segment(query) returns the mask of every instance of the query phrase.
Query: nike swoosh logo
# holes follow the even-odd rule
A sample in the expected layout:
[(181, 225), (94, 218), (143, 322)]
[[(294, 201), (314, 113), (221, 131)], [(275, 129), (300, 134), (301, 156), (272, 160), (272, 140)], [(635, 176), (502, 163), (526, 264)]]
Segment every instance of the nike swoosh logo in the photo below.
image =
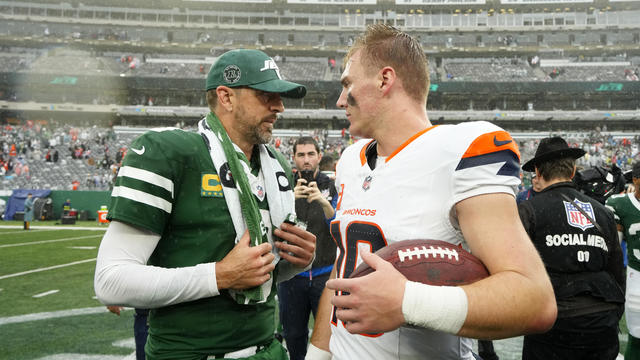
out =
[[(144, 151), (145, 153), (145, 148), (144, 146), (140, 149), (131, 148), (132, 151), (139, 155), (143, 155)], [(495, 139), (494, 137), (494, 141), (495, 143)]]
[[(510, 143), (514, 140), (503, 140), (505, 141), (498, 140), (496, 136), (494, 136), (493, 141), (494, 145), (497, 147), (499, 147)], [(143, 149), (144, 151), (144, 148)]]

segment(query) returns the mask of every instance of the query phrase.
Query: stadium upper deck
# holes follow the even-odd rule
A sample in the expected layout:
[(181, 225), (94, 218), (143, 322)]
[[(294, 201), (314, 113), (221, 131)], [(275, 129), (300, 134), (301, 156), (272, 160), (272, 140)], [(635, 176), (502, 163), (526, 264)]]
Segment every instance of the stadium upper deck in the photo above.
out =
[[(393, 10), (402, 9), (408, 10), (428, 7), (449, 8), (485, 7), (489, 9), (498, 9), (503, 6), (512, 8), (535, 7), (541, 8), (562, 4), (566, 7), (584, 9), (591, 7), (596, 7), (608, 10), (612, 8), (620, 9), (633, 7), (633, 0), (482, 0), (154, 0), (152, 8), (163, 10), (210, 10), (214, 8), (218, 10), (225, 9), (237, 10), (240, 4), (250, 5), (252, 9), (259, 11), (280, 11), (289, 10), (293, 11), (326, 12), (342, 11), (343, 9), (367, 11), (375, 11), (381, 8)], [(104, 6), (130, 8), (150, 8), (148, 1), (114, 0), (30, 0), (29, 2), (42, 4), (57, 5), (64, 3), (67, 8), (86, 6)], [(8, 0), (8, 2), (23, 2), (20, 0)]]
[[(2, 116), (42, 119), (53, 118), (61, 121), (85, 124), (89, 118), (95, 123), (171, 124), (180, 118), (190, 123), (201, 117), (206, 106), (203, 89), (205, 74), (215, 57), (113, 52), (99, 53), (62, 47), (53, 49), (7, 48), (0, 57), (0, 100), (8, 100), (0, 106)], [(639, 78), (640, 58), (619, 55), (589, 59), (572, 58), (540, 60), (541, 66), (532, 66), (526, 58), (445, 58), (440, 64), (430, 60), (432, 85), (428, 105), (430, 113), (438, 122), (453, 122), (482, 119), (491, 120), (524, 129), (540, 126), (562, 126), (568, 128), (581, 128), (608, 123), (611, 129), (635, 129), (640, 113), (640, 83)], [(308, 96), (301, 100), (284, 99), (288, 110), (281, 120), (282, 125), (295, 128), (324, 127), (338, 129), (346, 126), (344, 111), (333, 110), (340, 90), (338, 69), (328, 67), (326, 57), (288, 57), (286, 61), (275, 57), (286, 78), (308, 84)], [(552, 78), (554, 71), (561, 75)]]
[[(38, 0), (26, 1), (0, 1), (0, 14), (7, 19), (35, 19), (42, 18), (54, 22), (90, 23), (94, 25), (105, 25), (110, 24), (219, 29), (285, 30), (334, 32), (352, 29), (361, 29), (367, 24), (383, 22), (411, 31), (426, 32), (450, 31), (461, 32), (467, 31), (512, 29), (518, 31), (562, 30), (571, 29), (585, 30), (612, 27), (637, 29), (640, 15), (640, 0), (496, 0), (401, 0), (391, 1), (361, 0), (272, 0), (170, 1), (154, 1), (152, 8), (146, 1), (134, 7), (130, 1), (85, 1), (72, 3)], [(329, 43), (336, 42), (333, 35), (323, 41)]]
[(428, 54), (455, 57), (503, 56), (508, 54), (529, 55), (544, 53), (548, 56), (585, 55), (619, 52), (640, 54), (640, 0), (161, 0), (150, 3), (145, 1), (103, 0), (76, 1), (40, 0), (18, 1), (0, 1), (0, 18), (7, 20), (0, 23), (0, 41), (9, 45), (30, 44), (34, 46), (48, 46), (63, 43), (94, 48), (98, 51), (111, 50), (150, 52), (217, 53), (233, 47), (258, 47), (266, 51), (290, 55), (332, 56), (342, 53), (366, 24), (382, 22), (402, 28), (419, 38)]
[[(279, 63), (287, 77), (307, 83), (311, 91), (303, 101), (284, 104), (291, 109), (333, 109), (338, 92), (339, 71), (326, 68), (326, 57), (340, 58), (350, 43), (366, 24), (381, 22), (395, 25), (418, 37), (430, 58), (432, 86), (428, 110), (454, 111), (453, 121), (465, 120), (465, 111), (529, 111), (634, 110), (640, 107), (640, 88), (635, 80), (640, 62), (640, 1), (592, 0), (583, 1), (509, 0), (303, 0), (199, 1), (160, 0), (155, 2), (107, 1), (30, 1), (0, 1), (0, 45), (4, 45), (0, 75), (1, 99), (19, 102), (35, 101), (41, 109), (65, 109), (65, 103), (80, 104), (150, 105), (168, 107), (166, 116), (154, 111), (145, 112), (143, 116), (170, 122), (178, 107), (205, 107), (201, 83), (212, 59), (227, 49), (242, 47), (262, 49), (274, 57), (283, 56)], [(119, 121), (142, 121), (136, 114), (112, 114)], [(71, 109), (65, 116), (71, 119), (87, 115)], [(296, 124), (303, 123), (310, 116), (301, 113)], [(540, 57), (540, 66), (531, 66), (532, 57)], [(331, 117), (334, 128), (345, 121)], [(120, 62), (122, 56), (134, 61)], [(19, 56), (9, 53), (19, 48)]]
[(273, 54), (297, 56), (333, 56), (343, 53), (352, 40), (367, 24), (383, 22), (396, 26), (419, 38), (427, 53), (452, 57), (504, 56), (509, 54), (534, 55), (543, 52), (552, 55), (600, 55), (604, 52), (621, 52), (640, 55), (640, 0), (393, 0), (246, 0), (194, 1), (165, 0), (154, 2), (152, 8), (148, 2), (102, 1), (63, 2), (42, 0), (0, 2), (0, 42), (9, 45), (49, 46), (62, 43), (99, 50), (118, 50), (134, 52), (178, 52), (196, 54), (210, 53), (214, 55), (228, 48), (243, 47), (260, 48)]

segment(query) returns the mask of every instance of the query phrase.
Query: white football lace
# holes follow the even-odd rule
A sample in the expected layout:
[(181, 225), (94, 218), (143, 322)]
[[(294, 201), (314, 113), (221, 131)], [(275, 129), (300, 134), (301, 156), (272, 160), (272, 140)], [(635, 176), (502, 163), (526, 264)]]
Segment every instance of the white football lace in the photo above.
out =
[(400, 261), (404, 262), (407, 257), (409, 260), (413, 260), (414, 255), (418, 259), (422, 256), (428, 259), (430, 257), (436, 258), (438, 257), (443, 258), (448, 257), (448, 259), (455, 258), (455, 261), (459, 261), (459, 256), (458, 252), (454, 249), (444, 248), (431, 246), (430, 245), (428, 249), (425, 245), (421, 247), (414, 247), (413, 249), (399, 250), (397, 251)]

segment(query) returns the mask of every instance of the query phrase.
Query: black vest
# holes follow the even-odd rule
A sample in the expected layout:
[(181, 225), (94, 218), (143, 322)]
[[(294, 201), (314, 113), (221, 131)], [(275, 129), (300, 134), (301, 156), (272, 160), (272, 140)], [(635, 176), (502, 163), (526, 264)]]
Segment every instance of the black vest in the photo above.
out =
[[(523, 224), (540, 255), (550, 277), (558, 304), (571, 304), (571, 298), (579, 296), (590, 296), (605, 302), (624, 304), (624, 273), (621, 249), (617, 237), (616, 225), (612, 213), (597, 201), (577, 191), (569, 181), (551, 185), (535, 196), (519, 204), (519, 211)], [(585, 218), (571, 202), (563, 198), (560, 194), (565, 194), (587, 212), (602, 228), (603, 234)], [(562, 310), (559, 305), (559, 317)]]

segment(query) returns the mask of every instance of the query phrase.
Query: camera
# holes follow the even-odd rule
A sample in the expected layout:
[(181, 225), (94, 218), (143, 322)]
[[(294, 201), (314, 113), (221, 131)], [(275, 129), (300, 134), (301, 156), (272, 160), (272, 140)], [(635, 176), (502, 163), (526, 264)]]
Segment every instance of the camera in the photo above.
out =
[(612, 165), (610, 169), (600, 166), (596, 166), (578, 171), (573, 179), (574, 185), (583, 193), (593, 198), (603, 204), (605, 203), (607, 198), (615, 194), (619, 194), (625, 190), (626, 176), (618, 166)]
[(300, 178), (306, 180), (306, 184), (307, 186), (313, 181), (315, 181), (314, 171), (312, 170), (301, 170), (300, 173)]

